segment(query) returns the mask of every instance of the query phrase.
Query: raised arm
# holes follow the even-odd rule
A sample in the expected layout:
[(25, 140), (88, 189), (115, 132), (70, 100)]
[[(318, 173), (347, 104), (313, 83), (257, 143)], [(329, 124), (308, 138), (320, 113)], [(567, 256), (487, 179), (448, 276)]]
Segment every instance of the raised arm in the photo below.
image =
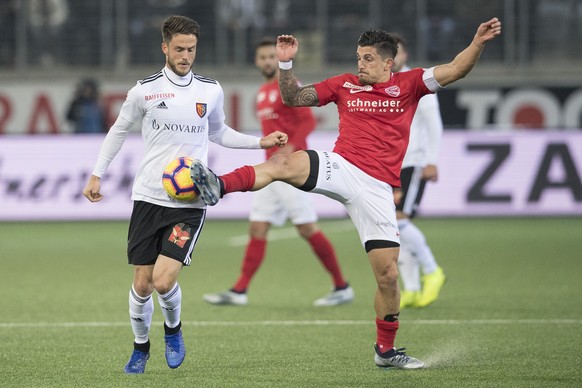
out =
[(434, 72), (434, 76), (438, 83), (443, 87), (460, 79), (465, 77), (471, 70), (477, 62), (484, 47), (485, 43), (495, 38), (496, 36), (501, 34), (501, 23), (496, 17), (479, 26), (475, 35), (470, 45), (456, 56), (451, 63), (436, 66)]
[(294, 75), (292, 69), (292, 61), (298, 50), (298, 40), (291, 35), (282, 35), (277, 38), (276, 50), (278, 59), (281, 63), (279, 74), (279, 84), (281, 96), (284, 103), (289, 106), (317, 106), (319, 102), (316, 91), (313, 85), (299, 86), (298, 81)]

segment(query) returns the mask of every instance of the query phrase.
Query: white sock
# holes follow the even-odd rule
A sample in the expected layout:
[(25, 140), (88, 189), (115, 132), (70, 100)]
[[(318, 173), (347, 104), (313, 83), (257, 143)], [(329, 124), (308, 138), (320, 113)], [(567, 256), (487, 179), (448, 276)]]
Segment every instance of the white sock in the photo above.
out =
[(142, 297), (137, 294), (132, 285), (132, 287), (129, 293), (129, 312), (130, 320), (135, 339), (135, 343), (141, 344), (147, 342), (149, 338), (149, 332), (151, 325), (154, 308), (154, 304), (151, 295), (146, 297)]
[(437, 269), (437, 263), (428, 245), (427, 245), (425, 237), (421, 231), (408, 219), (398, 220), (398, 224), (400, 231), (401, 250), (403, 248), (409, 250), (412, 255), (416, 257), (421, 267), (424, 274), (429, 274), (433, 272)]
[(165, 319), (165, 323), (169, 328), (173, 328), (177, 326), (180, 322), (181, 308), (181, 288), (177, 282), (173, 289), (167, 293), (162, 295), (158, 295), (158, 300), (162, 310)]
[(403, 290), (408, 291), (421, 291), (420, 267), (418, 262), (414, 256), (406, 249), (403, 249), (401, 245), (398, 261), (398, 266), (401, 280), (403, 286)]

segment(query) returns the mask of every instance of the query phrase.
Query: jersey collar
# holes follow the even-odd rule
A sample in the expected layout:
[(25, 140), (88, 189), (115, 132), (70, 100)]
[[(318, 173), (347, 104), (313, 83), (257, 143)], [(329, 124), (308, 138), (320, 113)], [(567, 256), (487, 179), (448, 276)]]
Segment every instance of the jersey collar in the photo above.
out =
[(192, 81), (193, 77), (193, 73), (191, 71), (185, 76), (180, 76), (176, 74), (170, 69), (168, 67), (164, 67), (162, 71), (168, 80), (175, 85), (181, 87), (185, 87), (190, 85)]

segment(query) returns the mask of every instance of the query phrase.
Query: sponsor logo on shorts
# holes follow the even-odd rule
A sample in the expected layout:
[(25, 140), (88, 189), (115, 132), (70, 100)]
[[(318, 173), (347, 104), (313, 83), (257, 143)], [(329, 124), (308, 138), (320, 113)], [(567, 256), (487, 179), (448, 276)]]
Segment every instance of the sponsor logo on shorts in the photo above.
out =
[(395, 228), (397, 228), (394, 224), (389, 221), (376, 221), (376, 225), (379, 226)]
[(325, 174), (325, 178), (327, 181), (331, 180), (331, 164), (330, 157), (329, 153), (325, 152), (323, 152), (323, 153), (325, 157), (325, 166), (326, 171)]
[(184, 223), (179, 223), (173, 227), (172, 232), (167, 240), (171, 242), (184, 249), (185, 243), (191, 239), (190, 227), (186, 227)]

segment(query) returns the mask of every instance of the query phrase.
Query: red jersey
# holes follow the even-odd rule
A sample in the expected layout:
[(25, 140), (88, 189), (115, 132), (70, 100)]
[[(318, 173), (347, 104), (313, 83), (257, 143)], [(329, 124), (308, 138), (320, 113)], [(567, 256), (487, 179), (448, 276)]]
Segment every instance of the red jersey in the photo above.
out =
[(417, 68), (406, 72), (392, 73), (389, 82), (367, 85), (360, 85), (357, 75), (345, 74), (330, 78), (314, 85), (321, 106), (334, 102), (338, 106), (339, 120), (339, 134), (333, 151), (337, 153), (369, 175), (395, 187), (400, 187), (400, 172), (402, 163), (408, 144), (411, 123), (419, 100), (422, 96), (431, 93), (423, 80), (424, 69)]
[[(280, 96), (278, 80), (276, 79), (272, 81), (264, 83), (259, 89), (256, 100), (256, 110), (257, 118), (261, 121), (262, 132), (265, 136), (277, 130), (284, 132), (288, 135), (288, 143), (293, 145), (296, 150), (303, 150), (307, 148), (307, 137), (314, 129), (316, 125), (316, 121), (310, 107), (290, 107), (284, 104)], [(278, 149), (277, 146), (266, 150), (267, 158), (271, 157)]]

